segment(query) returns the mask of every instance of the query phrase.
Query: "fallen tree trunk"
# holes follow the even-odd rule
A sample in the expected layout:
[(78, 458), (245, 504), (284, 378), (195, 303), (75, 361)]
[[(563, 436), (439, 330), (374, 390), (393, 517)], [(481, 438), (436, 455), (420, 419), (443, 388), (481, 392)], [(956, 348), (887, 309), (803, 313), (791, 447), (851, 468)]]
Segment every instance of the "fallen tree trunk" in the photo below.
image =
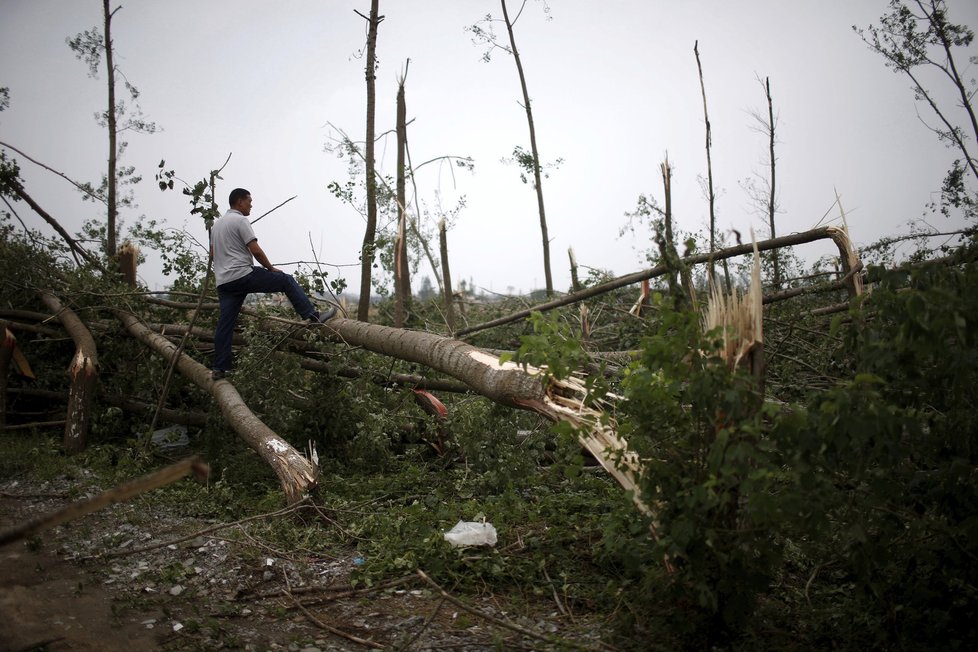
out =
[(63, 443), (65, 451), (70, 454), (83, 451), (86, 447), (91, 416), (91, 406), (98, 380), (98, 359), (95, 341), (88, 329), (79, 317), (69, 308), (65, 307), (55, 295), (43, 290), (40, 294), (43, 302), (55, 315), (75, 343), (76, 351), (67, 372), (70, 378), (69, 397), (66, 413)]
[[(295, 503), (316, 484), (318, 469), (306, 458), (259, 419), (248, 407), (232, 384), (226, 380), (212, 381), (209, 369), (182, 353), (177, 358), (176, 367), (177, 371), (213, 396), (220, 408), (225, 419), (235, 432), (272, 467), (280, 481), (288, 503)], [(177, 354), (177, 347), (164, 337), (152, 331), (131, 314), (115, 309), (115, 314), (129, 333), (169, 361)]]
[[(468, 392), (468, 387), (453, 381), (426, 378), (419, 375), (395, 373), (389, 373), (385, 375), (374, 375), (374, 381), (386, 385), (409, 385), (420, 389), (459, 392)], [(353, 379), (364, 377), (369, 373), (354, 366), (336, 368), (326, 361), (307, 357), (300, 357), (300, 366), (305, 369), (322, 373), (334, 373), (338, 376)], [(213, 342), (213, 330), (197, 327), (192, 328), (179, 324), (145, 324), (149, 329), (165, 336), (180, 336), (187, 334), (201, 341)], [(293, 338), (281, 341), (290, 350), (301, 355), (311, 352), (306, 341)], [(237, 346), (247, 345), (245, 338), (239, 334), (233, 334), (232, 343)]]
[[(534, 312), (543, 312), (574, 303), (649, 279), (669, 273), (671, 269), (668, 265), (662, 264), (653, 268), (623, 276), (579, 292), (576, 292), (488, 322), (456, 330), (456, 336), (462, 336), (528, 318)], [(849, 273), (859, 261), (853, 251), (846, 230), (833, 226), (828, 226), (801, 233), (771, 239), (755, 244), (759, 252), (807, 243), (822, 239), (832, 239), (839, 249), (842, 268), (850, 297), (859, 295), (862, 291), (861, 279), (857, 275)], [(683, 258), (680, 261), (685, 267), (752, 253), (755, 245), (751, 243), (723, 249), (715, 252), (700, 254)]]

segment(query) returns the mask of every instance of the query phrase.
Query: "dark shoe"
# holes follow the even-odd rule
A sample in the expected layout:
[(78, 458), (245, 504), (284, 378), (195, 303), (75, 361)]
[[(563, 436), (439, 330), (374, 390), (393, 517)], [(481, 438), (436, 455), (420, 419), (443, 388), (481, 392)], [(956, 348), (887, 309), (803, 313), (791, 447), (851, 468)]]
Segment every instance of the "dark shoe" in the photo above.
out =
[(311, 323), (325, 323), (337, 315), (337, 308), (334, 306), (330, 306), (327, 310), (320, 312), (315, 312), (308, 318)]
[(231, 375), (231, 371), (217, 370), (212, 370), (212, 381), (216, 381), (225, 379)]

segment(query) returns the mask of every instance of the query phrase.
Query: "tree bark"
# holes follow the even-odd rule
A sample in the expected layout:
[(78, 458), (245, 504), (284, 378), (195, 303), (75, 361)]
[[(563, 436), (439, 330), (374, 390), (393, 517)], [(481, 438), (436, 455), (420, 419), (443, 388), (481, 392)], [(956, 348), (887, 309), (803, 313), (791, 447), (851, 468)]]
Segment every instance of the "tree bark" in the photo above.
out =
[(499, 358), (464, 342), (432, 333), (395, 328), (340, 318), (336, 318), (319, 327), (334, 333), (345, 343), (409, 362), (422, 364), (460, 380), (476, 392), (499, 403), (512, 407), (535, 410), (534, 404), (543, 400), (545, 394), (539, 376), (528, 373), (514, 363), (499, 364)]
[(518, 72), (527, 118), (533, 166), (534, 187), (536, 191), (542, 239), (546, 288), (547, 297), (553, 296), (553, 285), (551, 272), (549, 240), (542, 186), (541, 164), (537, 146), (534, 122), (525, 76), (520, 56), (516, 46), (512, 23), (508, 14), (506, 0), (501, 0), (502, 11), (507, 29), (512, 53)]
[[(181, 374), (212, 395), (217, 402), (226, 420), (239, 436), (269, 464), (278, 477), (289, 505), (299, 501), (308, 490), (315, 486), (319, 469), (259, 419), (247, 406), (232, 384), (226, 380), (212, 381), (209, 368), (180, 353), (175, 367)], [(115, 314), (130, 334), (169, 361), (177, 351), (177, 347), (163, 336), (153, 332), (131, 314), (116, 309)]]
[(361, 321), (368, 321), (371, 293), (371, 275), (375, 252), (375, 243), (377, 216), (377, 182), (375, 176), (375, 123), (376, 101), (375, 97), (376, 63), (376, 46), (378, 27), (382, 17), (378, 16), (379, 0), (371, 0), (371, 9), (368, 21), (367, 58), (365, 69), (365, 75), (367, 91), (365, 151), (367, 220), (361, 252), (361, 278), (357, 317)]
[(69, 397), (65, 420), (64, 441), (63, 445), (66, 452), (70, 454), (81, 452), (86, 448), (91, 415), (91, 406), (96, 390), (98, 379), (98, 359), (95, 341), (88, 329), (74, 311), (62, 305), (59, 299), (52, 293), (45, 291), (40, 293), (42, 301), (57, 317), (76, 345), (76, 351), (68, 370), (70, 380)]

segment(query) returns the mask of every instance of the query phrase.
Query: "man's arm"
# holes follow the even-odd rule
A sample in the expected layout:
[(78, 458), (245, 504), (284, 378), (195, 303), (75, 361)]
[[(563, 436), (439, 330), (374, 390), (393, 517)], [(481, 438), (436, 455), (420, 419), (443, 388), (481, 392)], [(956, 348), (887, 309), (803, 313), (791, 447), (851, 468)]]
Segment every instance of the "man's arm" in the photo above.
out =
[(263, 267), (269, 271), (276, 272), (280, 271), (271, 264), (265, 253), (258, 243), (257, 239), (248, 242), (247, 247), (255, 258)]

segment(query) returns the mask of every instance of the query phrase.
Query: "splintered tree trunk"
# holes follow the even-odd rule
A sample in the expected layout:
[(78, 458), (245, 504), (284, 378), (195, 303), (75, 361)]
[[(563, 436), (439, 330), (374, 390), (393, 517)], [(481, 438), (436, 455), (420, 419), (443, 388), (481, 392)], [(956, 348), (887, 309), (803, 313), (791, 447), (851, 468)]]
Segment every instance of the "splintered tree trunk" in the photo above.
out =
[[(239, 436), (269, 464), (279, 478), (288, 503), (294, 503), (301, 499), (305, 493), (315, 485), (318, 471), (313, 464), (267, 426), (250, 410), (232, 384), (226, 381), (212, 381), (209, 369), (184, 354), (179, 354), (176, 368), (181, 374), (212, 395), (218, 403), (226, 420)], [(125, 326), (128, 332), (169, 361), (177, 352), (177, 347), (163, 336), (153, 332), (132, 315), (121, 311), (115, 311), (116, 316)]]
[(98, 361), (95, 341), (88, 329), (77, 315), (69, 308), (63, 306), (57, 297), (49, 292), (41, 292), (41, 299), (45, 304), (57, 317), (76, 345), (76, 351), (67, 372), (70, 379), (69, 397), (65, 421), (64, 448), (68, 454), (82, 452), (86, 448), (91, 415), (91, 406), (96, 390), (98, 378)]
[(568, 249), (568, 253), (570, 265), (570, 270), (572, 282), (572, 291), (577, 292), (583, 289), (578, 277), (578, 267), (575, 255), (572, 247)]
[(405, 170), (405, 154), (407, 145), (405, 88), (406, 68), (405, 73), (399, 80), (396, 104), (397, 165), (396, 192), (399, 216), (395, 246), (395, 325), (402, 328), (410, 311), (411, 293), (407, 246), (407, 224)]
[(379, 22), (382, 18), (378, 16), (379, 0), (371, 0), (371, 8), (368, 21), (367, 58), (365, 69), (367, 92), (365, 150), (367, 221), (361, 252), (361, 279), (357, 318), (362, 321), (368, 321), (370, 303), (372, 266), (375, 252), (375, 242), (377, 215), (377, 182), (375, 176), (375, 114), (376, 106), (375, 91), (376, 69), (376, 45)]
[(543, 382), (540, 370), (510, 362), (502, 363), (497, 356), (461, 341), (430, 333), (389, 327), (335, 317), (321, 327), (336, 334), (345, 343), (402, 360), (422, 364), (452, 376), (466, 384), (474, 391), (500, 404), (535, 412), (553, 421), (567, 422), (575, 428), (580, 442), (626, 490), (632, 491), (633, 500), (644, 513), (651, 515), (652, 511), (641, 495), (636, 479), (641, 469), (637, 456), (627, 450), (627, 443), (618, 436), (614, 423), (602, 414), (599, 407), (585, 405), (588, 391), (584, 383), (573, 378)]

